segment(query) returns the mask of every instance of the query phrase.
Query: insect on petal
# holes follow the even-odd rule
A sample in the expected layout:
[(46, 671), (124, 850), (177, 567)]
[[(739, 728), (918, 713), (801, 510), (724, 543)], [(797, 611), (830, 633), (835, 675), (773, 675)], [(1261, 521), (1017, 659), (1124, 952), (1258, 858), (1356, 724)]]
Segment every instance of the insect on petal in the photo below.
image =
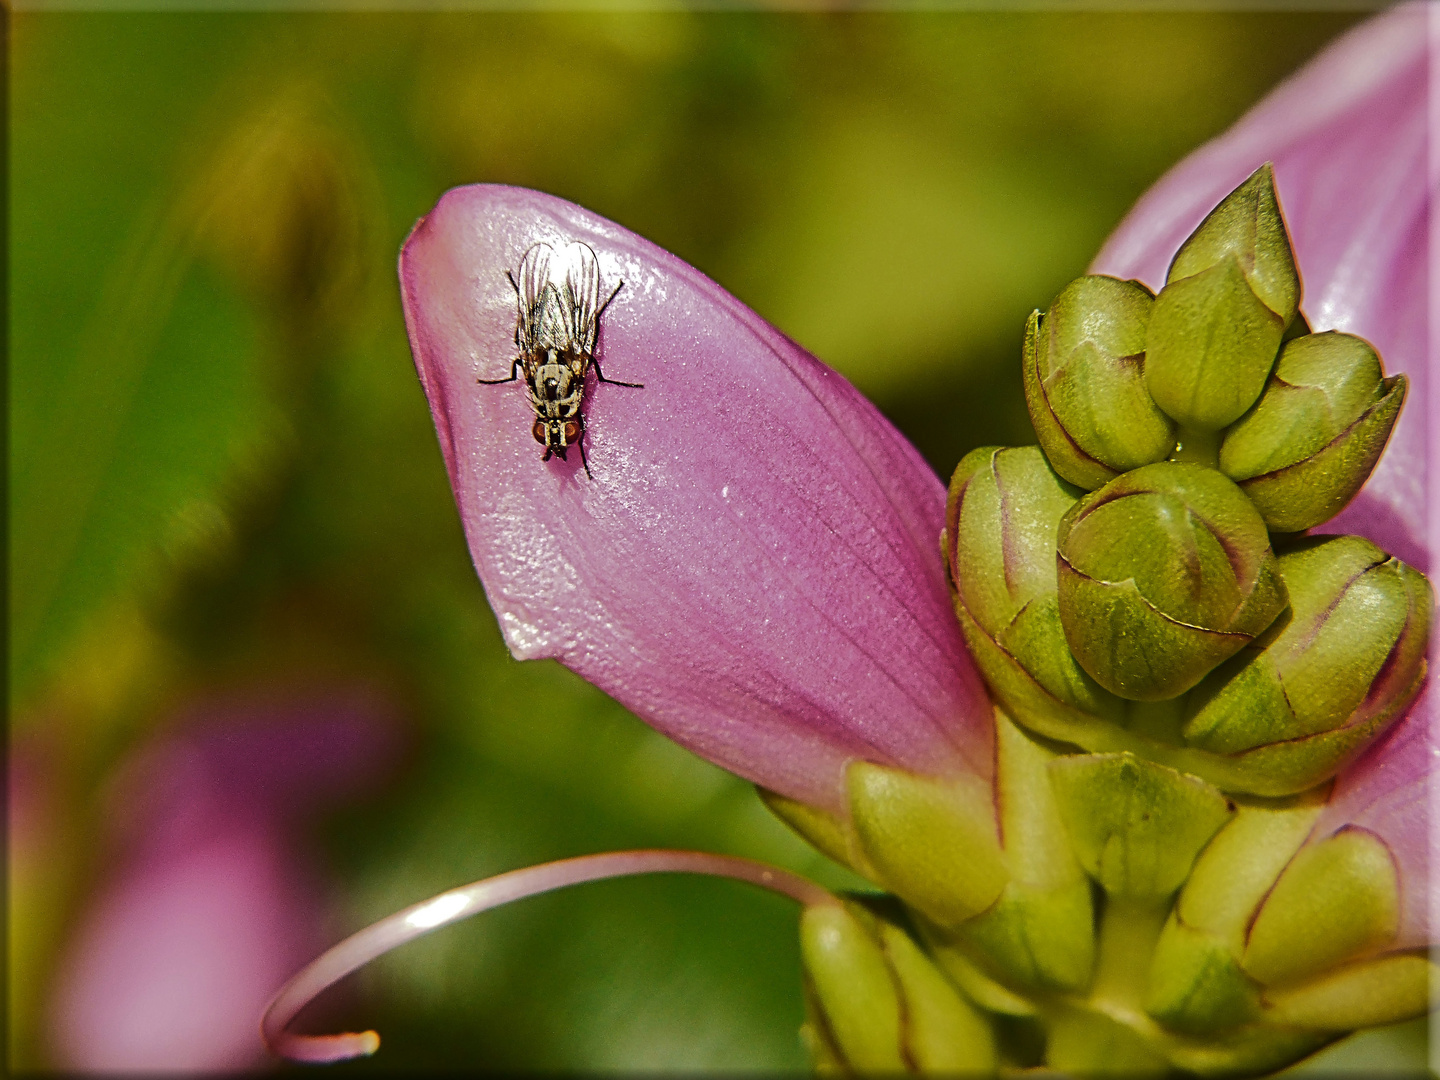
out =
[[(412, 232), (399, 262), (411, 347), (431, 408), (473, 559), (511, 650), (519, 658), (555, 657), (678, 742), (730, 770), (795, 799), (843, 811), (843, 764), (854, 757), (938, 775), (970, 771), (989, 776), (992, 738), (988, 702), (962, 644), (938, 553), (945, 489), (917, 453), (856, 390), (697, 271), (632, 233), (563, 200), (520, 189), (480, 185), (452, 190)], [(476, 385), (506, 375), (518, 311), (506, 272), (528, 274), (537, 242), (561, 252), (578, 241), (597, 254), (599, 296), (620, 288), (598, 325), (595, 356), (606, 378), (644, 384), (641, 390), (586, 380), (585, 437), (592, 479), (574, 459), (539, 461), (531, 435), (533, 416), (522, 387)], [(581, 260), (570, 255), (580, 288), (590, 288)]]

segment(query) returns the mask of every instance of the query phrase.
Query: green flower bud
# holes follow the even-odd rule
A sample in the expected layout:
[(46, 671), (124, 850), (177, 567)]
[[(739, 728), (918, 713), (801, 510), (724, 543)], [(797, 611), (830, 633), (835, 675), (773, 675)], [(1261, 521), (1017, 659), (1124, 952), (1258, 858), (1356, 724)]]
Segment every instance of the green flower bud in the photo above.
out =
[(1258, 906), (1305, 839), (1324, 804), (1324, 792), (1315, 792), (1280, 803), (1241, 803), (1234, 818), (1220, 830), (1200, 854), (1157, 943), (1150, 965), (1145, 1011), (1172, 1030), (1194, 1035), (1211, 1035), (1261, 1018), (1260, 985), (1240, 967), (1246, 935)]
[(818, 1064), (858, 1073), (992, 1073), (998, 1064), (994, 1036), (984, 1016), (960, 993), (902, 927), (903, 915), (879, 901), (871, 905), (819, 906), (808, 908), (801, 918), (801, 952), (809, 990), (806, 1035)]
[(1162, 410), (1186, 428), (1212, 432), (1235, 422), (1258, 398), (1274, 363), (1284, 331), (1296, 314), (1301, 287), (1289, 240), (1275, 195), (1271, 170), (1267, 163), (1220, 203), (1181, 247), (1170, 267), (1167, 283), (1156, 299), (1149, 322), (1145, 375), (1150, 394)]
[(1279, 558), (1278, 567), (1291, 601), (1291, 611), (1249, 649), (1215, 671), (1193, 691), (1186, 703), (1192, 713), (1182, 729), (1187, 744), (1231, 757), (1233, 762), (1266, 783), (1269, 790), (1302, 790), (1322, 782), (1401, 714), (1419, 688), (1426, 671), (1426, 652), (1433, 599), (1426, 577), (1360, 537), (1346, 536), (1308, 538)]
[(1146, 466), (1123, 475), (1077, 502), (1063, 517), (1058, 528), (1058, 602), (1065, 638), (1080, 666), (1102, 686), (1123, 698), (1153, 702), (1178, 696), (1266, 629), (1287, 604), (1285, 587), (1277, 571), (1264, 522), (1244, 494), (1219, 472), (1199, 465), (1168, 462)]
[(1009, 712), (1026, 725), (1052, 737), (1069, 738), (1072, 726), (1093, 724), (1096, 716), (1119, 723), (1125, 706), (1088, 676), (1068, 650), (1060, 620), (1055, 557), (1059, 521), (1081, 493), (1057, 476), (1038, 447), (1011, 449), (984, 447), (970, 453), (958, 466), (951, 483), (945, 540), (957, 615), (971, 652), (994, 695)]
[(1063, 478), (1087, 490), (1100, 486), (1119, 473), (1166, 458), (1175, 447), (1175, 424), (1156, 406), (1144, 384), (1146, 332), (1153, 296), (1141, 283), (1094, 275), (1075, 279), (1058, 294), (1047, 313), (1033, 313), (1026, 329), (1023, 365), (1026, 400), (1037, 435), (1051, 465)]
[(1008, 879), (999, 844), (991, 787), (972, 774), (945, 781), (916, 776), (901, 770), (858, 761), (851, 764), (847, 775), (852, 819), (859, 844), (869, 865), (878, 873), (878, 882), (943, 927), (957, 925), (989, 907), (1000, 895)]
[(1351, 335), (1329, 332), (1298, 337), (1286, 344), (1262, 396), (1249, 412), (1226, 431), (1219, 452), (1220, 468), (1246, 492), (1273, 531), (1295, 532), (1314, 527), (1336, 515), (1357, 493), (1376, 464), (1399, 415), (1408, 385), (1403, 374), (1384, 379), (1380, 359), (1368, 343)]
[(817, 1038), (848, 1065), (860, 1071), (899, 1072), (905, 1068), (901, 1055), (899, 997), (880, 945), (850, 911), (840, 906), (814, 906), (805, 909), (800, 922), (801, 958), (819, 1012)]
[(1252, 926), (1242, 962), (1245, 971), (1265, 985), (1293, 983), (1324, 972), (1345, 961), (1385, 947), (1396, 935), (1399, 917), (1398, 871), (1388, 847), (1377, 836), (1363, 829), (1349, 828), (1299, 851), (1271, 890)]

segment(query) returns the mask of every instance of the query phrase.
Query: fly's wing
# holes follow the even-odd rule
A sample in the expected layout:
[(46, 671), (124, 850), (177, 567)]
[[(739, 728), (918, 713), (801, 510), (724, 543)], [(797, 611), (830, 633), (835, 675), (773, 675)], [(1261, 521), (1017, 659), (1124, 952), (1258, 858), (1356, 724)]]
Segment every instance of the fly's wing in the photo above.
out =
[(543, 340), (547, 309), (554, 307), (551, 280), (554, 251), (547, 243), (537, 243), (528, 250), (522, 259), (516, 280), (518, 317), (515, 339), (522, 356), (529, 356), (544, 345)]
[(562, 299), (569, 346), (575, 351), (587, 355), (593, 354), (596, 341), (598, 314), (600, 302), (600, 274), (596, 255), (588, 245), (573, 241), (560, 251), (552, 265), (552, 279)]

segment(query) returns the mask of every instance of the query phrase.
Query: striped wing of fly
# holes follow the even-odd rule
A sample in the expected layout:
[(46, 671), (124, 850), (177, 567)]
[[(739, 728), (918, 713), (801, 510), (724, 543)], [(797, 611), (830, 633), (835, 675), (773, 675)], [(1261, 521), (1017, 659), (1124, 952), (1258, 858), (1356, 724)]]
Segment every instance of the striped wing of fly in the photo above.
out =
[(557, 251), (548, 244), (541, 243), (530, 247), (522, 260), (517, 281), (519, 316), (516, 332), (516, 344), (525, 356), (552, 350), (593, 355), (596, 337), (600, 287), (598, 263), (593, 250), (583, 243), (571, 242)]

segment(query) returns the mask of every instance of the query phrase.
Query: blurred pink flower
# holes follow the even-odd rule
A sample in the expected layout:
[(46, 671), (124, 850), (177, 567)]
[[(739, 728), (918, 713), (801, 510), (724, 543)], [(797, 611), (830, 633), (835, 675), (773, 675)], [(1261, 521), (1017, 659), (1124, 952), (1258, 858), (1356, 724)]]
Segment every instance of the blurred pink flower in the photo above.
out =
[(381, 776), (396, 734), (387, 710), (375, 697), (352, 690), (301, 693), (198, 707), (176, 727), (178, 734), (141, 749), (122, 766), (112, 793), (116, 860), (65, 949), (52, 998), (50, 1036), (58, 1065), (84, 1071), (203, 1071), (253, 1068), (266, 1061), (256, 1017), (275, 989), (323, 943), (323, 884), (312, 871), (297, 829), (306, 817), (362, 790)]
[[(843, 765), (855, 757), (939, 776), (968, 770), (989, 778), (992, 758), (989, 704), (959, 636), (937, 547), (944, 518), (945, 488), (912, 447), (856, 390), (696, 270), (633, 233), (552, 195), (479, 184), (451, 190), (414, 230), (401, 254), (400, 272), (407, 325), (474, 561), (511, 651), (518, 658), (555, 657), (673, 739), (733, 772), (789, 797), (845, 814)], [(515, 355), (516, 296), (509, 279), (533, 244), (587, 243), (599, 258), (602, 296), (624, 283), (603, 316), (597, 355), (608, 378), (645, 384), (641, 390), (608, 386), (591, 377), (585, 400), (590, 477), (574, 454), (542, 463), (522, 385), (477, 385), (507, 375)]]
[[(1409, 400), (1375, 474), (1353, 503), (1320, 531), (1364, 535), (1411, 564), (1429, 569), (1438, 506), (1434, 486), (1436, 388), (1428, 372), (1437, 355), (1430, 318), (1432, 205), (1440, 188), (1440, 110), (1436, 110), (1430, 72), (1440, 69), (1440, 6), (1408, 3), (1368, 21), (1341, 38), (1220, 137), (1187, 157), (1145, 196), (1105, 244), (1091, 271), (1138, 279), (1159, 288), (1178, 245), (1215, 203), (1263, 162), (1273, 161), (1277, 189), (1303, 276), (1302, 308), (1314, 331), (1336, 329), (1364, 337), (1378, 348), (1390, 373), (1404, 371), (1412, 382)], [(1430, 944), (1430, 791), (1440, 754), (1434, 730), (1434, 695), (1426, 690), (1396, 727), (1338, 777), (1331, 801), (1311, 834), (1312, 844), (1346, 827), (1365, 828), (1385, 841), (1400, 871), (1400, 931), (1391, 948), (1404, 949)]]

